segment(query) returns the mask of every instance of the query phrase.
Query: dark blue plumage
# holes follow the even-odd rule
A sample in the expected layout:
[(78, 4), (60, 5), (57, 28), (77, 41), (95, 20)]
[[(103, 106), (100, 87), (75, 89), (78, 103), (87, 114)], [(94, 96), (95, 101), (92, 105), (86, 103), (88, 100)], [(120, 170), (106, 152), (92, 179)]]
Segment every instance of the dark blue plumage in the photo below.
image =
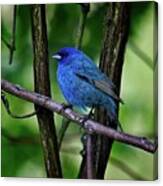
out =
[(113, 91), (115, 87), (109, 78), (103, 73), (99, 70), (89, 57), (82, 52), (74, 48), (66, 47), (61, 49), (57, 53), (53, 55), (53, 58), (57, 59), (59, 63), (57, 71), (57, 76), (58, 82), (64, 96), (68, 103), (74, 106), (82, 107), (82, 108), (95, 106), (99, 106), (104, 107), (107, 111), (108, 115), (111, 120), (117, 120), (116, 115), (116, 101), (122, 101), (116, 95)]

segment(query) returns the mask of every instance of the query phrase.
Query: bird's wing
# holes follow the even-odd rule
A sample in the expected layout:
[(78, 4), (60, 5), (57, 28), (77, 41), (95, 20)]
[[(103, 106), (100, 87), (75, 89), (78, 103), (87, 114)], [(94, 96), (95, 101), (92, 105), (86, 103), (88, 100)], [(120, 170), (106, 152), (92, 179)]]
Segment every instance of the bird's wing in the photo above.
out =
[(118, 97), (114, 91), (115, 87), (115, 86), (109, 78), (104, 74), (94, 65), (91, 64), (93, 63), (83, 63), (83, 65), (82, 67), (77, 69), (75, 73), (77, 77), (78, 76), (81, 79), (88, 82), (89, 83), (93, 85), (98, 89), (110, 96), (114, 99), (118, 101), (123, 103), (123, 101)]
[(95, 87), (99, 89), (113, 98), (119, 102), (123, 103), (123, 101), (120, 97), (119, 98), (113, 90), (111, 85), (110, 87), (110, 84), (107, 82), (103, 80), (93, 80)]

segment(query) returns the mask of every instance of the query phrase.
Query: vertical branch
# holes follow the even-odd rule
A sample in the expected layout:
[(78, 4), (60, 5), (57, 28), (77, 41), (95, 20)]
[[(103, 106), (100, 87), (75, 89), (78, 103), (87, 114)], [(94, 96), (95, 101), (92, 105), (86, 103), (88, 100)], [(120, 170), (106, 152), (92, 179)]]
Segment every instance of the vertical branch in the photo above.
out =
[(137, 55), (150, 69), (153, 70), (153, 62), (151, 58), (150, 60), (150, 57), (140, 48), (139, 47), (136, 43), (136, 42), (130, 39), (129, 46), (130, 44), (130, 49), (131, 49), (134, 54), (135, 52), (135, 55)]
[(9, 45), (10, 47), (9, 46), (10, 51), (9, 60), (9, 64), (12, 64), (13, 56), (15, 49), (15, 40), (16, 26), (16, 17), (17, 7), (18, 6), (14, 5), (13, 12), (13, 22), (12, 29), (11, 44)]
[(63, 116), (61, 125), (58, 135), (58, 145), (59, 151), (61, 148), (62, 142), (68, 128), (70, 124), (71, 120), (68, 119), (64, 117)]
[[(48, 52), (47, 31), (46, 24), (45, 9), (45, 5), (32, 5), (31, 13), (32, 23), (32, 37), (33, 41), (34, 59), (34, 84), (35, 92), (37, 92), (45, 95), (50, 97), (50, 83), (49, 79), (48, 60)], [(54, 124), (53, 113), (46, 109), (42, 107), (35, 105), (35, 109), (37, 110), (37, 116), (40, 132), (42, 145), (43, 149), (45, 164), (47, 175), (49, 177), (62, 177), (59, 155), (57, 140), (56, 131)]]
[[(92, 135), (90, 134), (86, 134), (87, 138), (85, 143), (84, 141), (83, 144), (83, 150), (84, 152), (82, 156), (82, 160), (79, 173), (79, 178), (82, 178), (93, 179), (94, 174), (93, 171), (94, 171), (93, 164), (93, 152), (92, 150), (93, 146), (92, 139)], [(81, 3), (81, 11), (82, 13), (80, 18), (78, 34), (77, 38), (76, 47), (76, 48), (81, 49), (82, 45), (82, 41), (85, 27), (86, 23), (87, 16), (89, 11), (90, 11), (90, 4), (86, 3)], [(85, 134), (83, 134), (83, 138), (85, 135)]]
[[(128, 36), (129, 26), (129, 11), (128, 4), (126, 3), (109, 3), (108, 9), (105, 17), (104, 34), (104, 38), (103, 45), (101, 53), (100, 62), (100, 69), (106, 74), (110, 77), (116, 86), (116, 92), (118, 96), (120, 93), (121, 78), (124, 56), (125, 48)], [(97, 141), (95, 138), (96, 154), (96, 174), (97, 178), (102, 179), (103, 179), (109, 156), (111, 151), (113, 140), (98, 136)], [(106, 112), (104, 109), (98, 108), (95, 113), (95, 116), (96, 120), (107, 125), (116, 129), (117, 125), (114, 123), (109, 122), (109, 118), (107, 118)], [(117, 110), (117, 116), (118, 114), (118, 108)], [(117, 109), (118, 107), (118, 102), (117, 104)]]
[(87, 16), (90, 9), (90, 5), (87, 3), (81, 3), (80, 6), (81, 4), (81, 9), (82, 13), (80, 19), (78, 31), (76, 46), (76, 48), (81, 49), (82, 41), (85, 27), (86, 23)]
[(82, 137), (83, 150), (81, 151), (83, 152), (82, 155), (82, 161), (80, 167), (78, 178), (83, 179), (93, 179), (95, 178), (95, 174), (94, 159), (94, 148), (93, 150), (94, 145), (93, 143), (94, 135), (89, 133), (84, 133)]
[(92, 152), (93, 153), (92, 149), (93, 145), (92, 142), (92, 138), (91, 134), (87, 134), (87, 138), (86, 149), (86, 167), (87, 175), (87, 179), (93, 179), (93, 170), (94, 172), (93, 163), (93, 156)]

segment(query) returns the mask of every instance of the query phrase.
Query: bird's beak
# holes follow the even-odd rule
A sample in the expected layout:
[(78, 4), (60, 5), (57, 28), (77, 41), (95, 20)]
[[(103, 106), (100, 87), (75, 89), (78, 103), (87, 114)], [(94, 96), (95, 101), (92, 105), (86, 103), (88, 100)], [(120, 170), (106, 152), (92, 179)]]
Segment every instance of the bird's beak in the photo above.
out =
[(61, 56), (59, 54), (55, 54), (51, 57), (57, 60), (61, 60)]

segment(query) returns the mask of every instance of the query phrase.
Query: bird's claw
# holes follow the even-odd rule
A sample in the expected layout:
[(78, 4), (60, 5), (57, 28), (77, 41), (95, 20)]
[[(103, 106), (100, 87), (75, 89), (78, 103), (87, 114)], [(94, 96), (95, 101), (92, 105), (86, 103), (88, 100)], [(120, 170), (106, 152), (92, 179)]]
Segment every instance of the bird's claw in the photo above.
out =
[(86, 122), (86, 121), (90, 119), (89, 115), (84, 115), (81, 120), (82, 125), (84, 126)]
[(94, 130), (93, 130), (92, 126), (91, 126), (86, 122), (90, 119), (88, 114), (87, 116), (83, 117), (81, 121), (83, 128), (86, 130), (87, 134), (93, 134)]
[(70, 109), (71, 109), (74, 107), (70, 104), (61, 103), (63, 104), (61, 104), (63, 109), (64, 110), (69, 108)]

